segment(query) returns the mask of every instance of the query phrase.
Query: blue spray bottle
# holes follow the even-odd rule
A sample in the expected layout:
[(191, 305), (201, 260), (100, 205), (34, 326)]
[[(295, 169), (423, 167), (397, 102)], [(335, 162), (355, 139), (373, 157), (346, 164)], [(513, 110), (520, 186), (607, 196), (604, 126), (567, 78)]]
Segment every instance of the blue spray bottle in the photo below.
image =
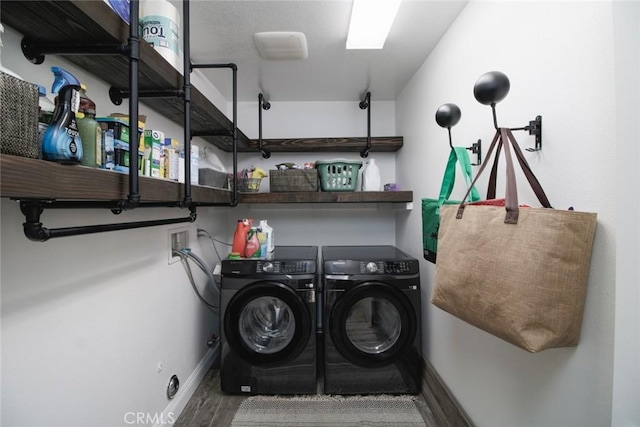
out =
[(52, 66), (51, 70), (54, 74), (55, 78), (52, 87), (52, 93), (58, 93), (58, 101), (54, 111), (52, 120), (43, 137), (43, 155), (46, 160), (55, 161), (65, 163), (79, 163), (82, 158), (83, 150), (81, 139), (79, 134), (73, 104), (73, 100), (80, 88), (80, 83), (77, 78), (67, 71), (59, 67)]

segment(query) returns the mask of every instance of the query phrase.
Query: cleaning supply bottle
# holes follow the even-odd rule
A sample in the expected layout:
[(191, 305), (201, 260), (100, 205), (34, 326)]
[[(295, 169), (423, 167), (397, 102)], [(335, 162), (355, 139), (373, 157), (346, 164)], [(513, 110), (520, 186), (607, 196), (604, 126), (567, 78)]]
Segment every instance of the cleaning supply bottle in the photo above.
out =
[(246, 219), (239, 219), (237, 222), (236, 231), (235, 229), (231, 253), (238, 253), (240, 257), (245, 257), (246, 249), (247, 237), (253, 221), (250, 219), (244, 218)]
[(381, 191), (381, 186), (380, 171), (374, 159), (370, 159), (366, 168), (362, 175), (362, 191)]
[(58, 99), (57, 103), (50, 126), (46, 130), (43, 140), (43, 155), (46, 160), (56, 161), (64, 163), (76, 163), (80, 162), (83, 156), (83, 148), (81, 139), (78, 130), (75, 113), (77, 109), (76, 101), (77, 91), (80, 90), (80, 83), (77, 78), (67, 71), (59, 67), (54, 66), (50, 68), (55, 77), (52, 87), (52, 93), (58, 93)]
[(275, 245), (273, 228), (272, 227), (268, 225), (267, 220), (260, 220), (259, 227), (266, 235), (267, 245), (267, 252), (270, 253), (274, 251), (275, 249)]
[(77, 126), (83, 145), (83, 156), (81, 162), (84, 166), (97, 167), (101, 164), (101, 154), (102, 130), (99, 124), (95, 119), (96, 114), (95, 110), (81, 108), (77, 115)]
[(261, 256), (260, 243), (258, 237), (258, 231), (256, 227), (251, 227), (251, 228), (248, 234), (245, 249), (245, 256), (248, 258), (257, 258)]
[(99, 124), (95, 119), (96, 115), (96, 105), (88, 96), (86, 92), (88, 87), (84, 84), (81, 84), (79, 96), (80, 100), (78, 112), (76, 116), (78, 129), (83, 145), (83, 156), (81, 162), (84, 166), (96, 167), (101, 164), (102, 138), (102, 130)]

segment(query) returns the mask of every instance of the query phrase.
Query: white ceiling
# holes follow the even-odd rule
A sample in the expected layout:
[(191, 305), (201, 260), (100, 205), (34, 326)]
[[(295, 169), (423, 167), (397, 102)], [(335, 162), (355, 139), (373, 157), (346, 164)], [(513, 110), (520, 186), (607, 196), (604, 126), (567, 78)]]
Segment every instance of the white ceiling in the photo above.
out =
[[(228, 0), (190, 1), (191, 31), (191, 58), (193, 63), (235, 63), (238, 67), (238, 101), (256, 101), (261, 91), (269, 101), (349, 101), (361, 99), (368, 89), (376, 101), (394, 100), (466, 4), (468, 0), (403, 0), (383, 50), (346, 50), (345, 46), (352, 5), (352, 0)], [(298, 31), (306, 34), (309, 54), (306, 60), (265, 60), (260, 57), (254, 43), (253, 34), (265, 31)], [(228, 100), (232, 99), (231, 73), (227, 70), (203, 70), (204, 73)], [(181, 2), (173, 1), (181, 12)]]

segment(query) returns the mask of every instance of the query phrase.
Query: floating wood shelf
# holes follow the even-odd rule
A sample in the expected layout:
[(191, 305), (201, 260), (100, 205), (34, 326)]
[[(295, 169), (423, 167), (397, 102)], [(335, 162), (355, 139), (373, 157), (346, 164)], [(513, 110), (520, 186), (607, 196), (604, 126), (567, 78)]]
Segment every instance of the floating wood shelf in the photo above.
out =
[[(63, 165), (53, 162), (0, 154), (1, 196), (15, 199), (76, 200), (109, 201), (127, 199), (129, 174), (75, 165)], [(142, 202), (158, 202), (184, 199), (184, 186), (176, 182), (156, 178), (140, 177), (140, 194)], [(213, 203), (228, 204), (231, 199), (229, 190), (193, 185), (192, 190), (192, 200), (197, 203)]]
[(413, 191), (381, 192), (321, 192), (298, 192), (248, 193), (240, 194), (240, 203), (253, 204), (299, 203), (397, 203), (412, 202), (413, 198)]
[[(108, 201), (126, 199), (128, 192), (128, 174), (77, 165), (63, 165), (53, 162), (1, 154), (0, 159), (0, 197), (17, 199), (70, 200)], [(321, 203), (396, 203), (413, 202), (413, 191), (399, 191), (397, 192), (318, 192), (248, 193), (240, 194), (239, 201), (243, 204)], [(157, 202), (173, 200), (180, 200), (184, 197), (182, 185), (176, 182), (156, 178), (140, 177), (140, 194), (142, 202)], [(228, 204), (232, 198), (229, 190), (193, 185), (192, 190), (192, 199), (196, 204)]]
[[(348, 152), (361, 152), (367, 143), (367, 137), (351, 137), (349, 138), (310, 138), (288, 139), (263, 139), (263, 146), (272, 152), (319, 152), (323, 151)], [(372, 147), (370, 152), (394, 152), (399, 150), (403, 145), (403, 137), (371, 137)], [(252, 140), (250, 149), (243, 148), (239, 151), (258, 151), (258, 140)]]

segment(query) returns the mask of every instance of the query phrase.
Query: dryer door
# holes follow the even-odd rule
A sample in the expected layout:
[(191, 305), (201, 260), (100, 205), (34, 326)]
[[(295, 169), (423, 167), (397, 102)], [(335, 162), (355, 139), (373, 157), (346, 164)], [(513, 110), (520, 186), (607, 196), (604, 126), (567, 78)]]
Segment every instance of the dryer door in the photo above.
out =
[(413, 343), (417, 329), (417, 318), (411, 303), (407, 297), (399, 290), (387, 284), (378, 282), (366, 282), (358, 285), (345, 292), (336, 302), (331, 312), (329, 321), (331, 338), (336, 348), (346, 359), (357, 365), (367, 367), (380, 367), (394, 362), (406, 352)]
[(297, 357), (305, 347), (313, 331), (309, 310), (300, 295), (293, 289), (283, 284), (276, 282), (258, 282), (248, 285), (236, 293), (229, 303), (226, 309), (223, 322), (226, 336), (230, 347), (237, 352), (240, 357), (256, 365), (287, 362)]

